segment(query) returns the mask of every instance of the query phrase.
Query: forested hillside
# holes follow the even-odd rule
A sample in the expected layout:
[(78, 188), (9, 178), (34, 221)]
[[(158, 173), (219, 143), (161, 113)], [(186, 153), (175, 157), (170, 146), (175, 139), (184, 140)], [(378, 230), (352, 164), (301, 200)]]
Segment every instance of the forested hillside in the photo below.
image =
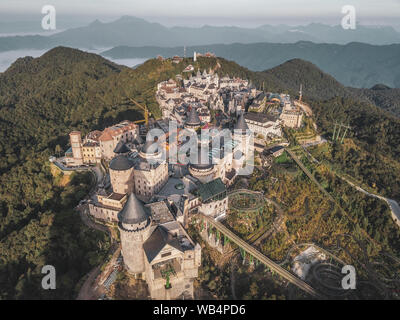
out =
[(378, 84), (369, 89), (360, 89), (352, 88), (350, 89), (353, 93), (357, 95), (366, 97), (370, 102), (383, 109), (400, 118), (400, 88), (391, 88), (382, 84)]

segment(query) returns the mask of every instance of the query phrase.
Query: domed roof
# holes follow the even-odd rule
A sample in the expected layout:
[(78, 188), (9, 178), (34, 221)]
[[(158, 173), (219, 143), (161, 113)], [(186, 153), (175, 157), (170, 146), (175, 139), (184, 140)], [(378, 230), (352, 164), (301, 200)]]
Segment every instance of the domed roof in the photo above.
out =
[(246, 134), (246, 132), (248, 129), (248, 127), (244, 117), (244, 115), (245, 114), (241, 113), (238, 118), (236, 123), (234, 127), (234, 133), (239, 134)]
[(201, 155), (201, 149), (199, 149), (198, 152), (198, 156), (197, 163), (190, 163), (190, 167), (194, 169), (203, 170), (211, 169), (215, 166), (214, 165), (212, 162), (212, 161), (208, 155), (207, 155), (205, 159), (204, 156)]
[(123, 155), (118, 155), (111, 160), (109, 167), (112, 170), (119, 171), (123, 171), (128, 170), (132, 168), (134, 164), (132, 160)]
[(185, 122), (186, 125), (195, 126), (200, 126), (201, 124), (201, 122), (197, 112), (195, 108), (193, 106), (188, 114), (187, 118)]
[(157, 154), (158, 152), (158, 144), (154, 141), (148, 140), (150, 141), (146, 141), (146, 142), (143, 147), (142, 146), (141, 152), (145, 154)]
[(132, 192), (129, 197), (122, 210), (120, 211), (118, 215), (118, 219), (121, 223), (128, 224), (139, 224), (145, 221), (149, 218), (148, 214), (147, 214), (144, 206), (141, 201), (137, 199), (136, 195)]

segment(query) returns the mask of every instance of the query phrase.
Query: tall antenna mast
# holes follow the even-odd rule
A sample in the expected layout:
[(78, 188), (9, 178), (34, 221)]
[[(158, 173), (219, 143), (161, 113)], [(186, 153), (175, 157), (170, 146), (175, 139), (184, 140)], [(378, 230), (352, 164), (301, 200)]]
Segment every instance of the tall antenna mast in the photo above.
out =
[(186, 58), (186, 46), (184, 46), (184, 58)]

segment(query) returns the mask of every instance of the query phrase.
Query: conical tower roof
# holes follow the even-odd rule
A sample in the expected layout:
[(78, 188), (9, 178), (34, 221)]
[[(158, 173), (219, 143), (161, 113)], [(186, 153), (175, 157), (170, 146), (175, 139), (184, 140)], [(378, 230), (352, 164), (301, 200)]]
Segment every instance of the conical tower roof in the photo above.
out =
[(118, 154), (122, 154), (129, 153), (131, 151), (126, 145), (123, 141), (120, 141), (117, 145), (115, 149), (114, 148), (114, 153)]
[(123, 208), (118, 215), (118, 220), (123, 223), (126, 224), (139, 224), (145, 221), (149, 218), (148, 214), (147, 214), (144, 206), (140, 200), (138, 200), (134, 193), (131, 193), (128, 199)]
[(245, 134), (246, 134), (246, 130), (248, 130), (248, 127), (244, 117), (244, 113), (241, 113), (238, 118), (236, 123), (234, 127), (234, 133)]
[(188, 115), (185, 123), (192, 126), (199, 126), (201, 123), (200, 119), (196, 110), (195, 107), (192, 107)]

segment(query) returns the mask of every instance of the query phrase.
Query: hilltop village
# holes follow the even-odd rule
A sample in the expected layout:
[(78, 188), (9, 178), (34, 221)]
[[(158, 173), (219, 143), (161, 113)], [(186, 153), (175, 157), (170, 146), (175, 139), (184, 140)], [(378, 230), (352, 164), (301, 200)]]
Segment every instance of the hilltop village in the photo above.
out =
[[(88, 211), (93, 220), (118, 225), (122, 249), (123, 262), (127, 271), (137, 278), (146, 281), (152, 299), (189, 299), (194, 297), (193, 283), (198, 275), (202, 254), (200, 245), (192, 240), (187, 231), (192, 215), (201, 214), (217, 220), (223, 219), (228, 212), (228, 189), (254, 154), (254, 148), (249, 141), (249, 136), (254, 136), (256, 143), (274, 144), (271, 154), (279, 153), (279, 146), (286, 144), (282, 132), (282, 127), (297, 128), (302, 127), (304, 111), (301, 105), (301, 98), (294, 103), (289, 95), (265, 92), (257, 89), (246, 80), (227, 76), (222, 77), (210, 70), (198, 71), (185, 80), (180, 76), (157, 84), (156, 98), (162, 113), (162, 119), (141, 125), (127, 120), (100, 131), (89, 132), (84, 138), (79, 130), (70, 133), (70, 148), (63, 157), (51, 160), (58, 166), (72, 170), (95, 165), (102, 167), (105, 174), (88, 203)], [(176, 125), (176, 134), (194, 135), (198, 138), (196, 144), (185, 148), (188, 140), (173, 140), (169, 124), (172, 120)], [(185, 154), (195, 154), (188, 163), (170, 162), (171, 150), (183, 148)], [(229, 130), (232, 139), (226, 140), (219, 132), (205, 137), (200, 136), (201, 129)], [(158, 133), (155, 139), (145, 135), (155, 128)], [(201, 150), (201, 146), (208, 146), (206, 154)]]

